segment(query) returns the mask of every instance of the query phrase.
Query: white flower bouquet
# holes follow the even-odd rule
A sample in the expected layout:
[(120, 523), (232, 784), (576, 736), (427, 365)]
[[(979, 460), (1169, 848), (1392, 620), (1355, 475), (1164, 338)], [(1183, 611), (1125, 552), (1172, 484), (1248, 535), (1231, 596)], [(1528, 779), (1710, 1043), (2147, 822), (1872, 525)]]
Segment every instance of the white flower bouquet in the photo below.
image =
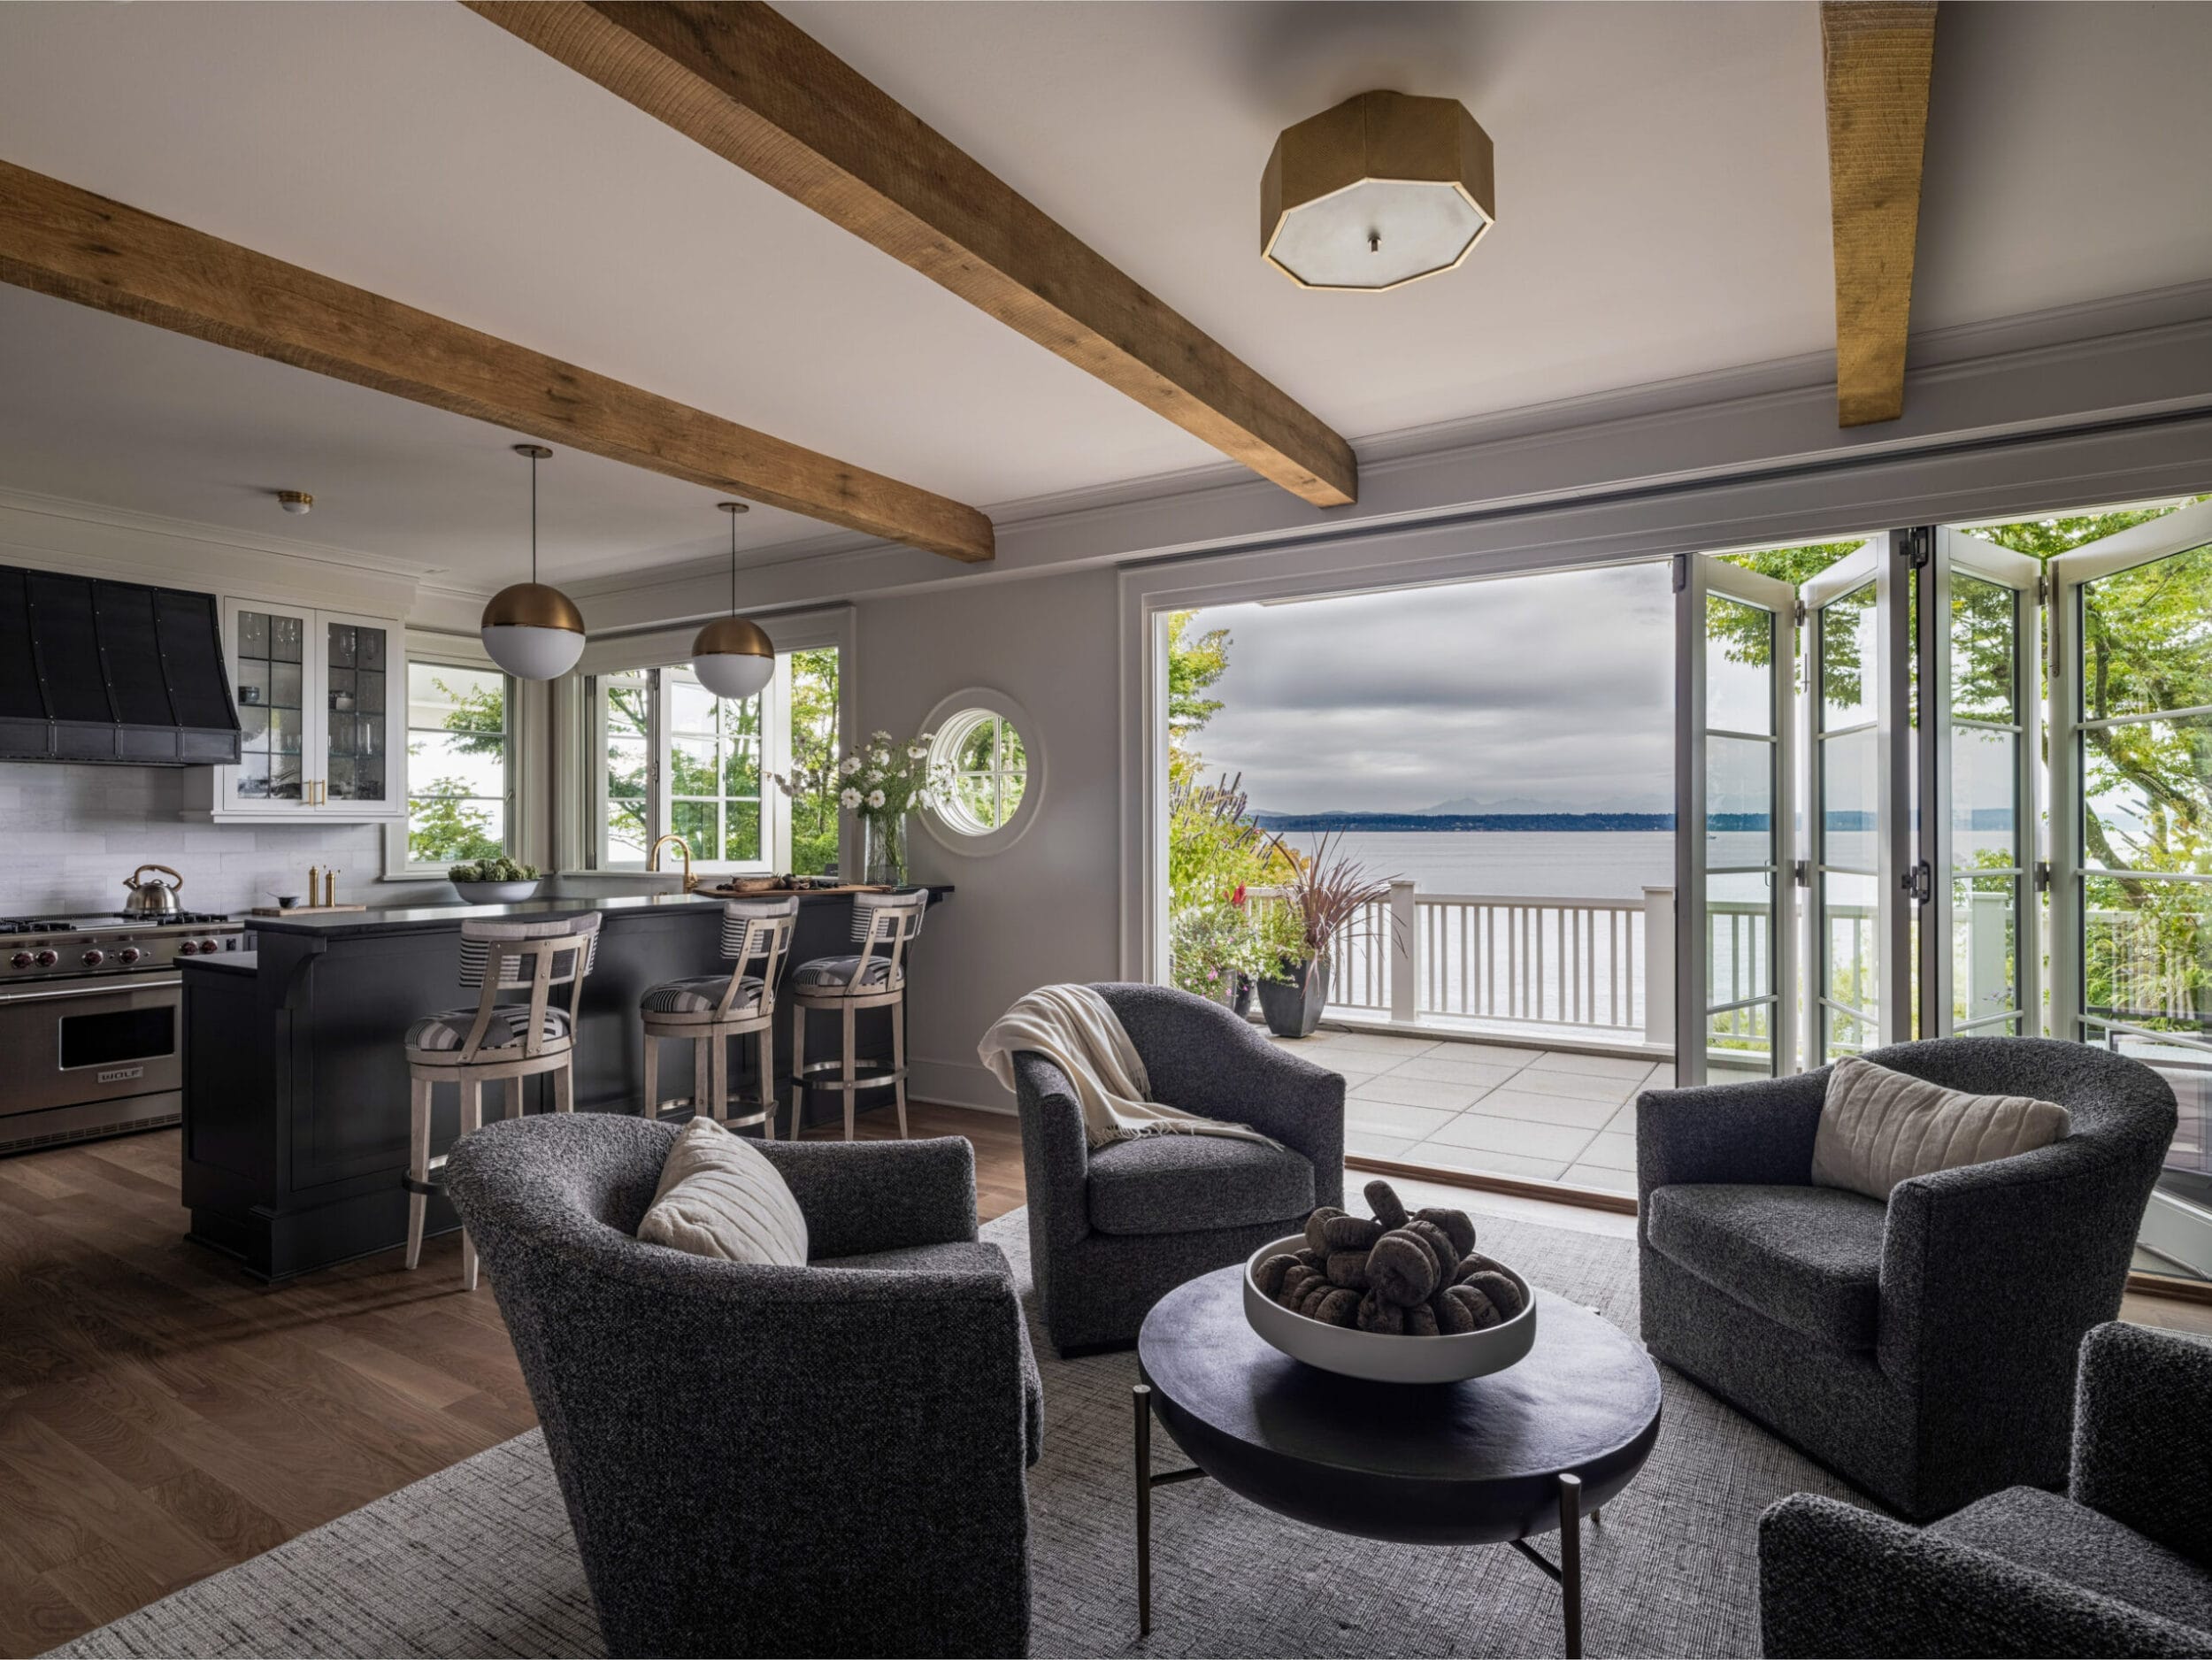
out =
[(879, 730), (837, 762), (841, 780), (840, 805), (859, 816), (864, 834), (865, 880), (902, 885), (906, 876), (905, 818), (949, 793), (953, 777), (949, 765), (931, 762), (934, 734), (924, 731), (903, 742)]

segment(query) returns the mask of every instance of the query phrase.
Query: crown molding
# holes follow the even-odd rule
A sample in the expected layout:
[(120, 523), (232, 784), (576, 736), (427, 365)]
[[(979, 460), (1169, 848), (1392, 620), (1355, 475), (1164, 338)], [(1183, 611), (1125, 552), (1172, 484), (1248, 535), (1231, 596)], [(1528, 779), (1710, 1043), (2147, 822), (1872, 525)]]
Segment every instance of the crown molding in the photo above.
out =
[(334, 545), (240, 530), (174, 517), (145, 513), (35, 492), (0, 488), (0, 508), (184, 542), (206, 543), (229, 549), (259, 552), (419, 583), (434, 567)]

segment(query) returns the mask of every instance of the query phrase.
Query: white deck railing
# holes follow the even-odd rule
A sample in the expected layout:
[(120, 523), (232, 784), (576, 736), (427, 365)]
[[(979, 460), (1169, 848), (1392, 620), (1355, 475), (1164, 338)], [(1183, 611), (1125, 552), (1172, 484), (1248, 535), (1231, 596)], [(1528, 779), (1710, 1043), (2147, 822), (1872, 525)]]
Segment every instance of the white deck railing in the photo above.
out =
[(1583, 1029), (1624, 1040), (1672, 1043), (1673, 895), (1671, 888), (1647, 888), (1640, 899), (1425, 893), (1404, 881), (1393, 885), (1389, 901), (1369, 905), (1340, 938), (1332, 957), (1331, 1005), (1410, 1023), (1424, 1016)]

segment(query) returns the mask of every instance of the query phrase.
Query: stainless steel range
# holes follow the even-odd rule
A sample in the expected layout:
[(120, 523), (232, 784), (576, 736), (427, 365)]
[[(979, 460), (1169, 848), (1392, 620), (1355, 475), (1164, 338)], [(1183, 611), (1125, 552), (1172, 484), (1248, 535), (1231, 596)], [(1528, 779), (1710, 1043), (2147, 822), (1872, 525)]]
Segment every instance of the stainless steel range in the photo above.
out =
[(251, 949), (243, 924), (219, 915), (179, 911), (157, 918), (126, 916), (0, 918), (0, 1153), (176, 1123), (180, 1116), (182, 1074), (180, 959)]

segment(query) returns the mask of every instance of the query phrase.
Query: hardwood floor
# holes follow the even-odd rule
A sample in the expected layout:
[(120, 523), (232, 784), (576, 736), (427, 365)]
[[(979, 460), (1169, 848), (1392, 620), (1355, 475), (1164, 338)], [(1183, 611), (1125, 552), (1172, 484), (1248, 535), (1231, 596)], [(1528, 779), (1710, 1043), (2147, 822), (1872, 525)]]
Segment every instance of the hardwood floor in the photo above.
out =
[[(405, 1272), (397, 1249), (272, 1289), (184, 1239), (177, 1183), (178, 1132), (168, 1131), (0, 1159), (0, 1656), (31, 1656), (531, 1427), (534, 1418), (490, 1291), (459, 1291), (457, 1235), (429, 1242), (419, 1273)], [(964, 1134), (977, 1147), (979, 1210), (988, 1220), (1024, 1203), (1018, 1126), (1011, 1117), (916, 1105), (914, 1135)], [(1631, 1233), (1632, 1218), (1497, 1194), (1471, 1195), (1440, 1185), (1419, 1193), (1562, 1226)], [(2131, 1295), (2125, 1318), (2212, 1334), (2212, 1306)], [(864, 1138), (895, 1134), (891, 1113), (880, 1109), (859, 1120)]]
[[(418, 1273), (405, 1272), (397, 1249), (272, 1288), (184, 1239), (178, 1190), (179, 1132), (171, 1130), (0, 1159), (0, 1656), (32, 1656), (533, 1426), (535, 1418), (490, 1290), (460, 1292), (457, 1234), (428, 1242)], [(1018, 1128), (1013, 1118), (917, 1104), (910, 1114), (914, 1136), (965, 1134), (978, 1149), (978, 1209), (987, 1220), (1024, 1203)], [(864, 1139), (895, 1135), (895, 1119), (884, 1109), (858, 1120)]]

